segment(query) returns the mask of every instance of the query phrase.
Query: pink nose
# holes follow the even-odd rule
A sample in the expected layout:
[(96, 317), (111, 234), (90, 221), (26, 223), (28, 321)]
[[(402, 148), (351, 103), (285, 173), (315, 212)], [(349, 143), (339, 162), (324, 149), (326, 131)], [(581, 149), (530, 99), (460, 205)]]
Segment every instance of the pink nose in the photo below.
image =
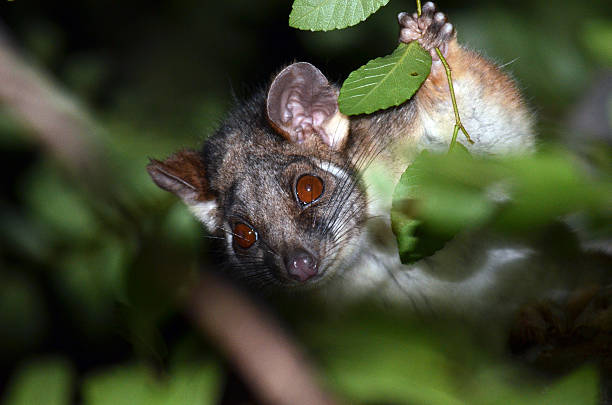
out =
[(291, 277), (301, 282), (304, 282), (317, 275), (318, 269), (317, 260), (310, 254), (303, 250), (297, 250), (288, 256), (286, 263), (286, 267), (288, 272)]

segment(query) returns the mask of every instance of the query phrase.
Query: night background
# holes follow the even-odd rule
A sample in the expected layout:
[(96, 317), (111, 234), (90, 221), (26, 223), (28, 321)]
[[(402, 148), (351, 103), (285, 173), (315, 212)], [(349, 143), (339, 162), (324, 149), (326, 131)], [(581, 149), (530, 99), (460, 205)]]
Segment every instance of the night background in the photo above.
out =
[[(76, 115), (95, 148), (95, 156), (83, 155), (77, 164), (69, 164), (37, 135), (37, 128), (22, 118), (0, 90), (0, 157), (2, 164), (0, 207), (0, 401), (2, 405), (49, 404), (254, 404), (242, 378), (215, 341), (196, 327), (180, 303), (202, 267), (212, 266), (205, 232), (176, 197), (156, 188), (145, 170), (149, 157), (164, 158), (181, 147), (198, 147), (214, 130), (232, 104), (266, 83), (283, 66), (296, 60), (312, 62), (337, 83), (370, 59), (390, 53), (397, 44), (397, 12), (415, 10), (414, 2), (394, 0), (361, 24), (337, 32), (303, 32), (288, 26), (291, 1), (203, 1), (57, 2), (29, 0), (1, 1), (0, 6), (0, 38), (67, 96), (89, 116)], [(596, 404), (598, 392), (597, 356), (544, 370), (514, 357), (459, 321), (416, 318), (366, 303), (345, 312), (319, 308), (304, 295), (255, 300), (278, 319), (321, 376), (321, 385), (342, 402), (370, 404), (469, 404), (517, 403)], [(436, 4), (457, 27), (459, 41), (497, 61), (517, 79), (531, 108), (537, 113), (540, 140), (569, 148), (603, 184), (612, 180), (612, 5), (609, 0), (569, 1), (470, 1), (447, 0)], [(612, 236), (612, 215), (607, 211), (596, 230), (601, 235)], [(91, 174), (93, 160), (103, 162), (105, 171)], [(7, 63), (0, 52), (0, 67)]]

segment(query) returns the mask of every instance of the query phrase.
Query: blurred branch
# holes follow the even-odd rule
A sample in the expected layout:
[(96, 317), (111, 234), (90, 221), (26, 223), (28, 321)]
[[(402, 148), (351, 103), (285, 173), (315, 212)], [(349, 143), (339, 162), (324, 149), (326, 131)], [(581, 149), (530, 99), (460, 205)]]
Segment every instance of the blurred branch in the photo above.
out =
[[(332, 404), (316, 383), (312, 371), (298, 350), (275, 322), (253, 306), (242, 294), (212, 275), (205, 274), (191, 297), (188, 310), (203, 333), (210, 335), (236, 366), (263, 402), (271, 405)], [(0, 29), (0, 101), (16, 114), (32, 131), (36, 139), (42, 144), (63, 164), (91, 184), (91, 174), (101, 179), (108, 169), (101, 158), (103, 153), (99, 139), (100, 128), (77, 103), (42, 72), (29, 65), (10, 45)], [(116, 196), (106, 195), (107, 199), (111, 200)]]
[(99, 161), (100, 147), (96, 143), (99, 129), (82, 108), (68, 95), (52, 82), (44, 73), (30, 65), (11, 45), (5, 33), (0, 29), (0, 102), (11, 110), (30, 129), (37, 140), (65, 165), (78, 172), (94, 172), (94, 168), (100, 169)]
[(237, 290), (212, 273), (205, 272), (193, 294), (191, 302), (191, 311), (196, 324), (208, 333), (231, 359), (259, 398), (266, 404), (275, 405), (330, 405), (335, 403), (321, 391), (314, 380), (314, 374), (300, 352), (275, 322)]

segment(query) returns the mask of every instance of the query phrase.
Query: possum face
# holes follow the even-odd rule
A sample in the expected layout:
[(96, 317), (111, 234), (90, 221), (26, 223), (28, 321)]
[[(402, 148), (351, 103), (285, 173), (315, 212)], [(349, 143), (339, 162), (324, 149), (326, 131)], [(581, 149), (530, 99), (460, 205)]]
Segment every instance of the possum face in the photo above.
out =
[(266, 97), (255, 98), (232, 113), (216, 134), (207, 141), (202, 152), (183, 150), (163, 161), (152, 161), (147, 169), (157, 185), (178, 195), (213, 234), (225, 240), (224, 251), (233, 274), (259, 285), (277, 284), (288, 286), (313, 285), (331, 276), (350, 262), (366, 219), (366, 196), (357, 172), (344, 152), (344, 146), (349, 135), (348, 119), (338, 112), (337, 91), (313, 65), (297, 62), (280, 72), (270, 86)]
[(350, 259), (353, 247), (359, 235), (365, 215), (365, 197), (350, 169), (341, 167), (334, 163), (307, 156), (270, 154), (262, 160), (258, 155), (258, 160), (250, 165), (253, 169), (238, 176), (219, 202), (220, 228), (226, 243), (226, 253), (234, 273), (254, 283), (293, 285), (317, 283), (331, 275)]

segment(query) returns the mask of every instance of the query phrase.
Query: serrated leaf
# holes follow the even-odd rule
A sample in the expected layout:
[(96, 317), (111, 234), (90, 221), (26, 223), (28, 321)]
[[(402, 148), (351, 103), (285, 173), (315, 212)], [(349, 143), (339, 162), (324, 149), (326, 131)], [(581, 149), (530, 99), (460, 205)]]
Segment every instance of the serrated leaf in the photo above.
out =
[(345, 28), (356, 24), (362, 21), (375, 12), (381, 7), (387, 4), (389, 0), (295, 0), (293, 4), (291, 13), (289, 19), (289, 26), (303, 30), (320, 31), (325, 31)]
[(408, 44), (401, 43), (392, 54), (372, 60), (365, 65), (352, 72), (342, 86), (338, 101), (339, 107), (341, 112), (348, 115), (353, 115), (372, 112), (377, 110), (399, 105), (412, 97), (426, 79), (431, 69), (432, 56), (415, 41)]

